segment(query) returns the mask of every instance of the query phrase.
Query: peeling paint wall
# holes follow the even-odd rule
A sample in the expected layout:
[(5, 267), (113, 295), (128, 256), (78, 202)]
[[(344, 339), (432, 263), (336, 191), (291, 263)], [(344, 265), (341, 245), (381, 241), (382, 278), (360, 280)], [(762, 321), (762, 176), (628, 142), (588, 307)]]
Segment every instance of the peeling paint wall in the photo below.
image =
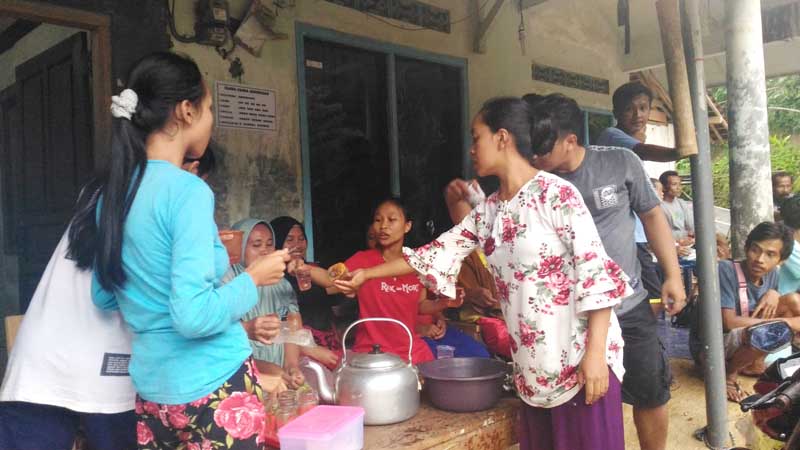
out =
[[(277, 133), (216, 129), (215, 137), (225, 148), (219, 170), (208, 180), (217, 195), (217, 221), (223, 227), (245, 216), (272, 218), (286, 213), (302, 219), (302, 182), (294, 23), (300, 22), (382, 42), (410, 47), (429, 52), (468, 59), (469, 109), (474, 114), (485, 100), (500, 95), (520, 95), (531, 92), (545, 93), (560, 92), (573, 97), (583, 106), (611, 110), (610, 95), (599, 94), (533, 81), (531, 77), (531, 62), (536, 62), (610, 80), (611, 90), (628, 80), (620, 68), (616, 22), (578, 0), (559, 0), (557, 7), (545, 3), (526, 15), (527, 56), (522, 56), (517, 34), (520, 18), (515, 2), (505, 2), (487, 35), (485, 55), (473, 53), (472, 48), (476, 24), (471, 0), (425, 0), (431, 5), (449, 9), (453, 23), (450, 34), (431, 31), (410, 31), (399, 29), (409, 25), (396, 22), (394, 27), (363, 13), (321, 0), (297, 0), (294, 8), (281, 10), (276, 29), (290, 35), (288, 40), (267, 41), (258, 58), (239, 48), (234, 53), (244, 64), (243, 84), (277, 90), (279, 125)], [(210, 83), (220, 80), (236, 82), (228, 72), (229, 62), (223, 60), (213, 48), (194, 44), (176, 43), (173, 50), (187, 54), (196, 60)], [(182, 34), (192, 34), (194, 16), (191, 2), (176, 2), (176, 26)], [(249, 1), (229, 0), (230, 16), (241, 18)], [(603, 11), (613, 7), (613, 2), (602, 0)]]

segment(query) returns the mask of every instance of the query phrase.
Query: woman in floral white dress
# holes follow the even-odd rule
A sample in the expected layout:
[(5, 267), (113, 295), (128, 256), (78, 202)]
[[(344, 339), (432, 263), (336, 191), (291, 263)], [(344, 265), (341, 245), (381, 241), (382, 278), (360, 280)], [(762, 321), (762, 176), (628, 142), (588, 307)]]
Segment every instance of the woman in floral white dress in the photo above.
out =
[(606, 255), (590, 214), (577, 190), (569, 183), (533, 167), (530, 162), (535, 152), (531, 147), (532, 124), (530, 110), (524, 101), (514, 98), (497, 98), (486, 103), (473, 121), (471, 157), (478, 176), (497, 175), (500, 181), (500, 188), (472, 210), (462, 222), (432, 242), (415, 250), (404, 248), (404, 258), (353, 273), (352, 281), (336, 281), (341, 290), (351, 293), (368, 279), (418, 272), (425, 286), (450, 297), (455, 296), (455, 284), (462, 260), (478, 247), (484, 250), (497, 285), (499, 299), (509, 331), (514, 362), (514, 379), (519, 396), (527, 404), (520, 410), (520, 443), (522, 449), (587, 450), (618, 450), (624, 448), (620, 384), (623, 374), (621, 332), (612, 308), (631, 292), (627, 279), (617, 265)]

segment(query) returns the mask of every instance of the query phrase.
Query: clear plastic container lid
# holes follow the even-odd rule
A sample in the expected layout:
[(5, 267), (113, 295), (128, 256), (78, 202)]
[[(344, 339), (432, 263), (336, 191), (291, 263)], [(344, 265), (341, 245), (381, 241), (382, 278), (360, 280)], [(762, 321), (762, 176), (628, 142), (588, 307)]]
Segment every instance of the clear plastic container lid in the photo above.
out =
[(359, 407), (322, 405), (314, 408), (283, 427), (279, 431), (279, 435), (282, 439), (288, 438), (322, 440), (331, 437), (357, 420), (362, 419), (365, 413), (363, 408)]

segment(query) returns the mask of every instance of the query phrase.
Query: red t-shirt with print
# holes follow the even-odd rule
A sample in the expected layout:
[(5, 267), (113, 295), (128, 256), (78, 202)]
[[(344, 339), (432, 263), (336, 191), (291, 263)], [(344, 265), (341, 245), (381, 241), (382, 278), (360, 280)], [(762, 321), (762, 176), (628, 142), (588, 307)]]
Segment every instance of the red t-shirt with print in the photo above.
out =
[[(419, 300), (423, 287), (414, 273), (406, 276), (373, 279), (364, 283), (358, 291), (359, 318), (373, 318), (382, 317), (397, 319), (408, 327), (413, 336), (412, 362), (416, 364), (435, 359), (427, 345), (415, 332)], [(408, 354), (408, 337), (405, 331), (398, 325), (386, 322), (366, 322), (358, 326), (354, 348), (355, 352), (370, 352), (373, 344), (379, 344), (384, 352), (396, 354), (405, 360)], [(349, 271), (377, 266), (385, 262), (379, 250), (367, 250), (356, 253), (345, 262)]]

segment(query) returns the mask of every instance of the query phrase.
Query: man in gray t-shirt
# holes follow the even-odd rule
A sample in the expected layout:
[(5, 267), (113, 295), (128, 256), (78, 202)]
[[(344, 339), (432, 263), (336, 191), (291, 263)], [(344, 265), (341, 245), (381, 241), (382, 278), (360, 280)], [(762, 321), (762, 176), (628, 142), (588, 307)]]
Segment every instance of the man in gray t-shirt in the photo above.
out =
[(671, 374), (666, 353), (658, 338), (656, 320), (641, 282), (634, 235), (635, 213), (641, 219), (650, 245), (657, 257), (665, 275), (661, 297), (668, 312), (675, 314), (684, 307), (686, 298), (674, 245), (667, 221), (656, 195), (638, 157), (631, 150), (620, 148), (584, 148), (577, 139), (582, 127), (582, 113), (574, 100), (555, 94), (529, 101), (536, 125), (531, 137), (535, 155), (532, 159), (534, 166), (560, 176), (576, 186), (590, 210), (606, 251), (621, 267), (630, 278), (635, 293), (624, 300), (617, 311), (624, 341), (623, 362), (626, 372), (622, 382), (622, 401), (633, 405), (634, 418), (641, 447), (653, 450), (665, 450), (669, 418), (666, 405), (670, 397)]
[(630, 283), (634, 290), (634, 294), (624, 300), (616, 310), (617, 316), (622, 317), (639, 303), (647, 298), (647, 294), (640, 280), (641, 269), (637, 256), (636, 242), (634, 238), (635, 220), (634, 213), (643, 214), (660, 205), (660, 200), (656, 195), (637, 157), (630, 150), (619, 148), (599, 148), (592, 146), (586, 148), (583, 162), (572, 172), (556, 172), (557, 175), (573, 184), (581, 193), (592, 215), (607, 253), (620, 266), (630, 279)]

